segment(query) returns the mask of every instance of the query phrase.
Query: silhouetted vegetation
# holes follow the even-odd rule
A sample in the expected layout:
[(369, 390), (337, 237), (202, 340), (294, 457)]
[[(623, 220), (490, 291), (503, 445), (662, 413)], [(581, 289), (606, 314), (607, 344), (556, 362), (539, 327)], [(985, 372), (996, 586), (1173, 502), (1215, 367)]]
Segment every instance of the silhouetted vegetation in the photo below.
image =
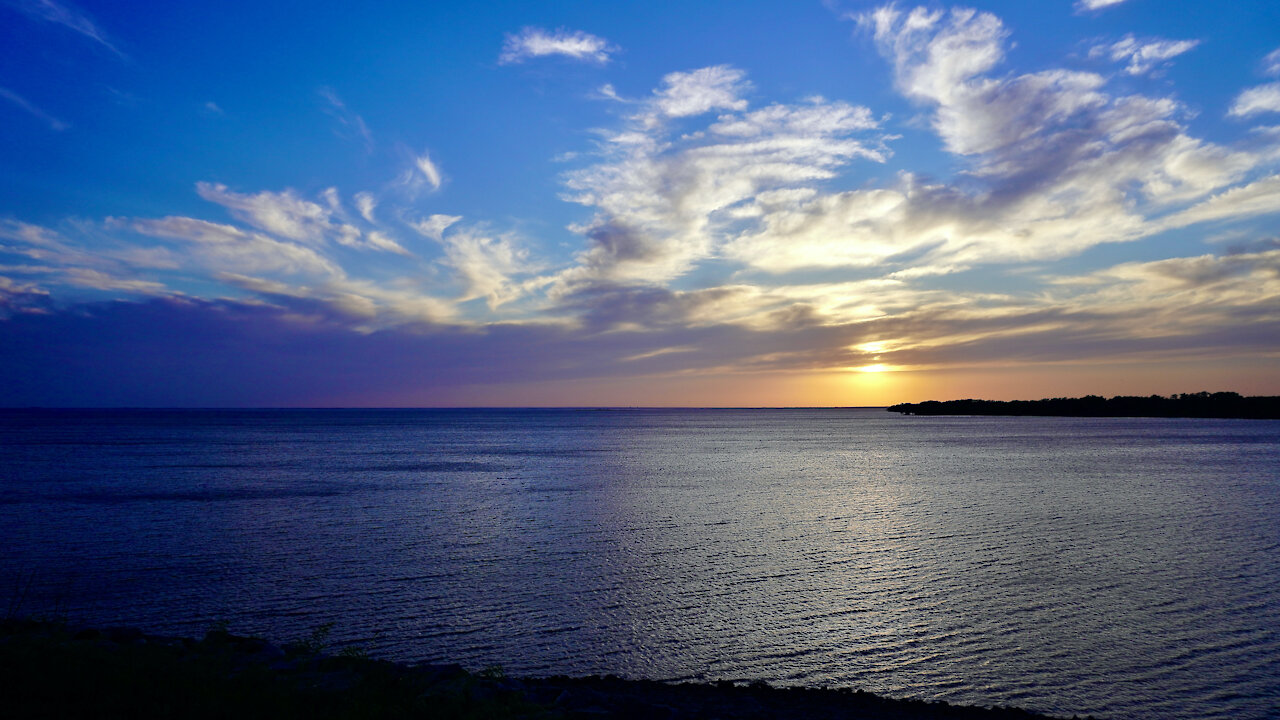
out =
[(1119, 396), (1108, 398), (1092, 395), (1079, 398), (1057, 398), (1028, 401), (1000, 401), (972, 399), (899, 404), (888, 407), (889, 411), (918, 415), (1003, 415), (1026, 416), (1218, 418), (1280, 419), (1280, 396), (1260, 396), (1246, 397), (1234, 392), (1200, 392), (1169, 396)]
[(229, 720), (307, 718), (494, 718), (662, 718), (668, 720), (771, 718), (858, 718), (862, 720), (1024, 720), (1043, 717), (1020, 709), (962, 707), (939, 702), (891, 700), (861, 691), (773, 687), (763, 682), (683, 684), (626, 680), (611, 676), (576, 678), (509, 678), (495, 668), (473, 674), (455, 665), (404, 664), (367, 658), (358, 653), (326, 654), (324, 626), (306, 640), (279, 647), (259, 638), (237, 636), (217, 627), (200, 640), (154, 636), (129, 628), (98, 629), (73, 627), (61, 622), (9, 619), (0, 621), (0, 718), (217, 718)]

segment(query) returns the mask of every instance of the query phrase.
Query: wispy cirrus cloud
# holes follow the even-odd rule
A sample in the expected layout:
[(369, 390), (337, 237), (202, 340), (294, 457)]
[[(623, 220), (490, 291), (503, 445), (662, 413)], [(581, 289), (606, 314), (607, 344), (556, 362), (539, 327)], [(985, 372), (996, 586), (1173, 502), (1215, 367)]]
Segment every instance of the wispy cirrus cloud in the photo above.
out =
[[(26, 295), (52, 295), (44, 286), (61, 286), (102, 291), (116, 291), (149, 295), (165, 294), (169, 291), (163, 283), (146, 277), (145, 270), (158, 267), (175, 267), (169, 259), (126, 243), (109, 243), (92, 250), (81, 247), (75, 240), (49, 228), (10, 220), (0, 220), (0, 256), (20, 257), (25, 261), (19, 265), (0, 265), (0, 272), (31, 278), (20, 285)], [(15, 287), (13, 279), (9, 277), (2, 280)]]
[(415, 167), (430, 186), (432, 190), (438, 190), (442, 183), (442, 176), (440, 170), (430, 157), (429, 153), (425, 152), (414, 160)]
[(406, 151), (407, 161), (403, 170), (394, 181), (394, 185), (411, 199), (415, 198), (424, 193), (432, 193), (438, 191), (444, 183), (444, 175), (428, 151), (424, 151), (420, 154)]
[(229, 285), (239, 287), (307, 322), (318, 322), (331, 326), (339, 332), (352, 330), (362, 334), (398, 329), (411, 331), (423, 326), (442, 323), (457, 324), (455, 304), (408, 287), (388, 287), (378, 282), (348, 277), (326, 278), (313, 283), (287, 282), (255, 275), (224, 273), (217, 278)]
[(1160, 230), (1184, 227), (1194, 224), (1214, 221), (1246, 219), (1280, 212), (1280, 175), (1270, 175), (1246, 184), (1226, 189), (1182, 210), (1162, 217), (1157, 224)]
[(345, 103), (332, 88), (322, 87), (317, 91), (326, 102), (325, 112), (335, 119), (339, 126), (339, 135), (354, 138), (362, 142), (366, 152), (372, 152), (374, 145), (373, 135), (362, 117), (349, 109)]
[(499, 64), (517, 64), (533, 58), (560, 56), (575, 60), (599, 64), (606, 64), (617, 48), (603, 38), (585, 32), (562, 29), (550, 31), (537, 27), (525, 27), (518, 33), (507, 35), (499, 59)]
[[(1245, 118), (1258, 114), (1280, 112), (1280, 82), (1274, 82), (1246, 89), (1236, 97), (1228, 111), (1229, 116)], [(1263, 75), (1280, 78), (1280, 47), (1264, 56), (1260, 64), (1260, 71)]]
[(292, 242), (283, 241), (262, 233), (249, 232), (235, 226), (178, 216), (152, 219), (113, 220), (111, 227), (131, 230), (147, 236), (182, 241), (188, 250), (182, 255), (193, 268), (215, 273), (230, 272), (248, 272), (291, 275), (337, 277), (344, 276), (340, 267), (312, 248)]
[(366, 191), (356, 192), (353, 199), (360, 214), (368, 223), (376, 223), (374, 212), (378, 203), (378, 199), (373, 193)]
[[(221, 184), (201, 182), (196, 185), (197, 195), (230, 211), (232, 224), (178, 215), (156, 218), (108, 218), (101, 223), (75, 222), (61, 232), (36, 225), (0, 220), (0, 276), (25, 298), (36, 298), (49, 285), (140, 295), (174, 294), (169, 287), (188, 284), (193, 278), (241, 297), (246, 293), (303, 317), (363, 332), (418, 323), (473, 324), (475, 312), (459, 313), (460, 304), (481, 298), (493, 310), (525, 295), (539, 263), (531, 261), (513, 233), (490, 233), (476, 227), (463, 227), (446, 234), (462, 217), (438, 214), (421, 221), (378, 222), (374, 212), (381, 198), (371, 191), (355, 193), (353, 208), (344, 203), (336, 189), (329, 188), (310, 199), (291, 189), (240, 193)], [(437, 258), (423, 260), (408, 252), (398, 238), (407, 229), (435, 239), (440, 249)], [(343, 248), (374, 256), (392, 254), (404, 257), (396, 261), (358, 260)], [(405, 207), (393, 207), (388, 216), (405, 218)], [(4, 262), (19, 257), (23, 263)]]
[(1261, 70), (1264, 75), (1271, 76), (1280, 76), (1280, 47), (1264, 56), (1261, 65)]
[(88, 13), (63, 0), (8, 0), (8, 3), (31, 18), (60, 25), (96, 42), (121, 58), (127, 57), (114, 43), (107, 34)]
[(1155, 38), (1139, 39), (1130, 34), (1110, 45), (1097, 45), (1090, 49), (1090, 57), (1105, 56), (1116, 62), (1128, 62), (1124, 71), (1131, 75), (1143, 75), (1148, 74), (1161, 67), (1173, 58), (1192, 50), (1200, 44), (1200, 40), (1167, 40)]
[(0, 97), (8, 101), (24, 111), (42, 121), (55, 131), (64, 131), (71, 125), (50, 115), (21, 96), (4, 87), (0, 87)]
[(331, 241), (348, 247), (386, 251), (401, 254), (408, 254), (407, 250), (383, 234), (375, 231), (367, 232), (348, 222), (336, 189), (330, 188), (321, 193), (320, 203), (304, 199), (291, 189), (278, 192), (264, 191), (252, 194), (237, 193), (220, 184), (201, 182), (197, 184), (197, 193), (204, 199), (226, 207), (235, 218), (267, 232), (287, 239), (316, 244)]
[(322, 242), (331, 229), (331, 210), (317, 203), (301, 198), (295, 191), (287, 189), (280, 192), (264, 191), (252, 194), (237, 193), (218, 183), (199, 182), (195, 188), (201, 198), (225, 207), (239, 220), (276, 235), (293, 240), (301, 240), (315, 243)]

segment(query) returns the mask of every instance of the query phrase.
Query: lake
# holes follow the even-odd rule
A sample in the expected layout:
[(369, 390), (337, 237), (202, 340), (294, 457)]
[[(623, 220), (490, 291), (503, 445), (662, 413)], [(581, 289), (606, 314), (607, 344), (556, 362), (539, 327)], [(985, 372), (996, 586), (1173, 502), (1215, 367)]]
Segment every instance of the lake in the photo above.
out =
[(652, 410), (0, 411), (0, 599), (9, 609), (195, 636), (217, 624), (278, 640), (301, 638), (330, 622), (334, 645), (358, 644), (377, 657), (503, 667), (509, 675), (605, 674), (658, 679), (763, 679), (775, 684), (854, 687), (890, 696), (1118, 718), (1262, 718), (1280, 715), (1280, 421), (1077, 418), (906, 417), (880, 410)]

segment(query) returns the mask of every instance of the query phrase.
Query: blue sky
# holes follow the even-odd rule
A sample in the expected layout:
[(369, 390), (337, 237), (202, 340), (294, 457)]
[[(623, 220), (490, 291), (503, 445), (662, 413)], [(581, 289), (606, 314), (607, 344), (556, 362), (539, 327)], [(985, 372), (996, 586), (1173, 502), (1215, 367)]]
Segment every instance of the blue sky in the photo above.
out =
[(857, 405), (932, 398), (1188, 392), (1207, 388), (1280, 395), (1280, 8), (1268, 2), (1162, 4), (1146, 0), (931, 4), (835, 2), (573, 3), (156, 3), (0, 0), (0, 339), (8, 405)]

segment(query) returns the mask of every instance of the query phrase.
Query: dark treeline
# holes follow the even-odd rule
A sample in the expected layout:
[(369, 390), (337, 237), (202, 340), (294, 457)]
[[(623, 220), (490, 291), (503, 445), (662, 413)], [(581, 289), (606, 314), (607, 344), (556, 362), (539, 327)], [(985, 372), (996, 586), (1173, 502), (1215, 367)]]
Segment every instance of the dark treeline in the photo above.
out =
[(906, 414), (925, 415), (1006, 415), (1029, 416), (1120, 417), (1170, 417), (1280, 419), (1280, 396), (1246, 397), (1234, 392), (1199, 392), (1166, 397), (1155, 395), (1146, 397), (1132, 396), (1101, 397), (1092, 395), (1079, 398), (1058, 398), (1029, 401), (999, 401), (970, 399), (939, 402), (906, 403), (890, 406), (887, 410)]

